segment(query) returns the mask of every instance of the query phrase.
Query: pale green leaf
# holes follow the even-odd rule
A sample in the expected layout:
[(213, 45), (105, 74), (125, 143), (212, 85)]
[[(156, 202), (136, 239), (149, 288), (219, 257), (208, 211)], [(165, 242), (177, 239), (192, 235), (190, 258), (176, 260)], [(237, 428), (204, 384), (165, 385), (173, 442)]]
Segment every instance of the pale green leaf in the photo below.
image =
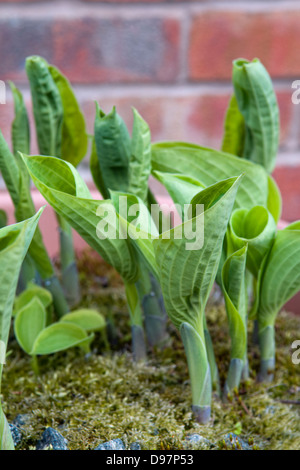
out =
[(278, 232), (271, 250), (266, 260), (260, 286), (260, 301), (258, 311), (259, 320), (261, 325), (273, 325), (276, 318), (277, 314), (284, 304), (300, 290), (300, 222), (293, 224), (285, 229)]
[(237, 101), (235, 95), (232, 95), (226, 114), (224, 126), (224, 134), (222, 146), (222, 151), (241, 157), (243, 153), (245, 142), (245, 122), (243, 116), (239, 110)]
[[(142, 118), (135, 108), (133, 111), (134, 118), (131, 145), (131, 152), (129, 166), (129, 180), (127, 192), (136, 195), (145, 202), (148, 195), (148, 182), (151, 171), (151, 136), (149, 126)], [(110, 188), (113, 189), (120, 189), (118, 188)]]
[(14, 325), (14, 329), (17, 340), (19, 344), (26, 353), (30, 354), (33, 348), (35, 341), (39, 334), (46, 326), (46, 312), (45, 308), (41, 302), (38, 297), (34, 297), (31, 301), (20, 310), (18, 312), (15, 319)]
[[(29, 157), (24, 156), (30, 174), (36, 186), (48, 202), (85, 240), (93, 248), (129, 282), (134, 282), (138, 274), (133, 249), (128, 241), (120, 238), (118, 231), (117, 216), (113, 204), (108, 200), (92, 200), (84, 182), (76, 170), (68, 163), (56, 158), (36, 156)], [(113, 230), (113, 236), (109, 236), (107, 230)]]
[(231, 358), (244, 360), (246, 354), (247, 338), (247, 328), (246, 317), (247, 313), (246, 302), (246, 294), (245, 277), (247, 250), (247, 244), (245, 246), (228, 257), (223, 266), (222, 273), (222, 288), (225, 300), (226, 310), (228, 318), (231, 342)]
[(61, 322), (70, 323), (74, 324), (80, 327), (86, 331), (97, 331), (105, 328), (106, 324), (105, 317), (104, 319), (103, 315), (96, 311), (91, 309), (80, 309), (71, 312), (63, 316), (60, 320)]
[(67, 78), (55, 67), (51, 65), (49, 69), (51, 75), (59, 92), (61, 100), (63, 111), (62, 136), (61, 145), (61, 157), (62, 159), (71, 163), (76, 167), (86, 155), (88, 144), (88, 137), (86, 131), (85, 120), (71, 86)]
[(28, 154), (30, 153), (30, 132), (29, 121), (26, 107), (24, 101), (23, 96), (19, 89), (10, 81), (10, 87), (13, 95), (14, 101), (14, 105), (15, 115), (14, 120), (12, 126), (12, 137), (13, 151), (16, 156), (18, 151)]
[[(211, 185), (219, 181), (233, 176), (237, 176), (244, 173), (244, 177), (238, 190), (234, 207), (237, 208), (250, 208), (257, 205), (262, 205), (268, 208), (269, 198), (269, 175), (261, 166), (229, 154), (211, 149), (200, 147), (196, 145), (180, 142), (167, 142), (152, 145), (152, 167), (153, 171), (173, 173), (179, 173), (196, 179), (206, 187)], [(272, 210), (272, 214), (275, 219), (280, 211), (276, 206), (276, 215)]]
[(52, 325), (46, 328), (40, 333), (35, 342), (30, 355), (46, 355), (51, 354), (77, 346), (81, 346), (91, 340), (93, 336), (88, 337), (86, 332), (80, 327), (74, 324), (60, 322)]

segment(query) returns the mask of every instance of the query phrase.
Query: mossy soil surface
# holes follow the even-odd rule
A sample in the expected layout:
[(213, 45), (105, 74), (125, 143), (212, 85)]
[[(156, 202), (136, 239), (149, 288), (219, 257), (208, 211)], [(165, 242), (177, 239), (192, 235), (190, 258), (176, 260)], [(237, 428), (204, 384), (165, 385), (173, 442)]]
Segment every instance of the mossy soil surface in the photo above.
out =
[[(145, 365), (134, 365), (130, 353), (130, 329), (123, 288), (117, 274), (95, 255), (87, 252), (79, 260), (83, 296), (82, 305), (96, 308), (106, 316), (109, 324), (108, 343), (101, 335), (97, 336), (92, 346), (93, 352), (87, 356), (78, 349), (55, 355), (40, 358), (40, 376), (36, 379), (32, 371), (29, 357), (23, 354), (12, 338), (9, 347), (11, 352), (5, 368), (2, 391), (5, 411), (10, 422), (19, 414), (27, 414), (27, 423), (22, 429), (24, 436), (20, 449), (31, 449), (48, 425), (56, 429), (67, 438), (69, 449), (92, 449), (102, 442), (115, 438), (121, 438), (127, 446), (138, 440), (143, 449), (182, 449), (186, 447), (185, 439), (188, 434), (198, 433), (215, 444), (215, 449), (224, 447), (224, 437), (229, 431), (238, 434), (255, 449), (300, 449), (300, 366), (292, 363), (292, 342), (300, 337), (300, 319), (282, 311), (277, 322), (277, 354), (276, 377), (273, 384), (258, 385), (255, 380), (259, 357), (257, 347), (250, 344), (251, 379), (241, 387), (240, 393), (224, 404), (216, 396), (213, 401), (211, 422), (206, 427), (196, 424), (190, 411), (191, 399), (187, 365), (181, 341), (176, 330), (169, 324), (170, 344), (162, 351), (149, 351), (149, 362)], [(207, 309), (208, 323), (213, 339), (222, 382), (225, 377), (229, 360), (229, 337), (224, 307), (211, 299)]]

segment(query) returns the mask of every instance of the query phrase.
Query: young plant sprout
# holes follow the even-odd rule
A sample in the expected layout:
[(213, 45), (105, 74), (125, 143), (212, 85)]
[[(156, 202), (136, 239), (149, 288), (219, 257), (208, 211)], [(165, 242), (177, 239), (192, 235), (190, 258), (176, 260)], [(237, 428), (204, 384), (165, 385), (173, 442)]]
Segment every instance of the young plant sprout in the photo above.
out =
[(265, 259), (263, 265), (258, 281), (258, 287), (257, 316), (261, 357), (261, 364), (259, 378), (260, 381), (273, 381), (275, 366), (275, 332), (274, 328), (277, 315), (284, 304), (300, 290), (300, 222), (298, 221), (290, 225), (283, 230), (278, 231), (271, 249)]
[(14, 330), (16, 339), (24, 351), (32, 357), (32, 366), (36, 374), (39, 375), (38, 358), (39, 355), (51, 354), (68, 349), (75, 346), (80, 346), (85, 352), (89, 352), (89, 346), (94, 337), (86, 333), (103, 330), (106, 324), (104, 317), (96, 311), (88, 309), (82, 309), (71, 312), (61, 317), (60, 321), (56, 323), (52, 323), (52, 296), (48, 291), (36, 285), (32, 285), (19, 296), (16, 299), (13, 312), (14, 320)]
[[(63, 74), (56, 68), (50, 65), (42, 58), (38, 56), (27, 57), (26, 64), (26, 70), (30, 85), (38, 144), (40, 153), (44, 155), (56, 156), (77, 166), (87, 153), (88, 139), (85, 127), (85, 121), (69, 82)], [(63, 285), (71, 307), (80, 301), (80, 289), (71, 228), (61, 216), (57, 215), (60, 237), (60, 249)], [(22, 152), (29, 154), (26, 150), (18, 149)]]
[(271, 174), (275, 166), (279, 143), (279, 111), (275, 93), (270, 76), (265, 68), (257, 58), (250, 62), (244, 59), (238, 59), (233, 62), (233, 73), (232, 78), (234, 89), (234, 94), (231, 99), (225, 121), (225, 130), (222, 149), (225, 152), (231, 153), (261, 165)]
[[(0, 130), (0, 169), (7, 189), (11, 197), (15, 210), (15, 217), (18, 222), (22, 221), (33, 216), (35, 212), (35, 208), (30, 191), (30, 186), (29, 175), (25, 165), (18, 153), (14, 157), (10, 150)], [(21, 275), (22, 287), (25, 288), (28, 283), (35, 278), (35, 271), (37, 271), (43, 283), (52, 294), (56, 313), (59, 317), (68, 312), (68, 307), (61, 286), (55, 273), (54, 268), (43, 241), (42, 235), (38, 227), (37, 228), (24, 263), (22, 269)], [(15, 129), (16, 137), (18, 134)]]
[[(86, 185), (75, 168), (69, 163), (57, 158), (52, 157), (34, 156), (30, 157), (22, 155), (29, 172), (36, 186), (48, 202), (87, 242), (93, 248), (110, 264), (119, 272), (124, 282), (126, 294), (131, 320), (133, 353), (135, 360), (146, 360), (146, 348), (144, 336), (142, 311), (138, 292), (136, 284), (140, 276), (140, 263), (130, 240), (124, 238), (114, 223), (106, 224), (105, 213), (109, 211), (118, 218), (114, 207), (110, 200), (93, 200)], [(113, 237), (108, 236), (107, 230), (116, 230)]]
[[(184, 345), (187, 357), (192, 391), (192, 408), (197, 420), (201, 423), (209, 422), (211, 409), (212, 385), (211, 374), (206, 343), (206, 336), (205, 307), (216, 276), (222, 250), (223, 241), (227, 226), (241, 178), (236, 177), (222, 181), (203, 190), (193, 198), (192, 203), (193, 210), (192, 217), (181, 225), (156, 237), (150, 232), (147, 222), (151, 218), (141, 200), (128, 195), (128, 204), (139, 203), (140, 207), (139, 217), (134, 221), (123, 221), (129, 232), (134, 239), (137, 247), (143, 255), (161, 284), (167, 312), (174, 325), (179, 329)], [(203, 234), (197, 242), (197, 247), (187, 248), (191, 233), (200, 235), (199, 224), (203, 226)], [(196, 204), (204, 204), (204, 211), (197, 216)], [(135, 227), (140, 227), (138, 233)]]
[[(96, 103), (96, 115), (94, 129), (95, 134), (90, 166), (94, 181), (105, 200), (110, 197), (110, 191), (121, 191), (135, 195), (150, 207), (150, 204), (156, 202), (147, 183), (151, 172), (151, 136), (149, 127), (137, 111), (133, 107), (133, 122), (132, 137), (130, 137), (128, 130), (123, 120), (117, 113), (115, 107), (109, 114), (105, 114)], [(167, 318), (162, 298), (160, 286), (150, 273), (145, 264), (140, 260), (140, 278), (136, 285), (145, 318), (145, 323), (148, 342), (152, 346), (162, 344), (166, 341), (166, 322)]]

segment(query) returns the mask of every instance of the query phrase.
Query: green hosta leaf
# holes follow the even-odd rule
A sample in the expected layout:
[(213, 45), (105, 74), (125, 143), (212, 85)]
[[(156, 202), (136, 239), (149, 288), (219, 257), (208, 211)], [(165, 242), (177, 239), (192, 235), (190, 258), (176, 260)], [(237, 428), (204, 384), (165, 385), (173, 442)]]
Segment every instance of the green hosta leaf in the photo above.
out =
[(160, 172), (156, 171), (152, 173), (165, 187), (170, 195), (175, 204), (178, 204), (181, 208), (181, 216), (183, 213), (184, 205), (189, 204), (192, 199), (199, 191), (205, 187), (204, 185), (194, 178), (187, 176), (179, 174)]
[(80, 309), (69, 313), (63, 316), (60, 321), (62, 322), (75, 324), (80, 327), (86, 331), (97, 331), (105, 328), (106, 324), (105, 318), (98, 312), (94, 310), (88, 309)]
[(109, 192), (106, 187), (104, 182), (103, 177), (98, 159), (95, 141), (93, 137), (90, 159), (90, 169), (93, 179), (94, 182), (97, 188), (104, 198), (104, 199), (108, 199), (109, 197)]
[[(106, 200), (98, 201), (90, 199), (90, 194), (84, 182), (77, 171), (68, 163), (56, 158), (36, 156), (30, 157), (24, 156), (30, 174), (36, 186), (48, 202), (87, 242), (93, 248), (110, 264), (116, 269), (127, 282), (135, 282), (138, 273), (133, 249), (128, 240), (121, 239), (118, 232), (116, 212), (111, 202)], [(108, 230), (113, 230), (112, 236), (108, 236)]]
[(280, 191), (278, 187), (273, 178), (269, 176), (268, 181), (269, 190), (267, 206), (268, 209), (273, 216), (275, 221), (278, 223), (279, 219), (280, 220), (282, 208), (282, 201)]
[(14, 445), (9, 425), (6, 418), (4, 414), (0, 402), (0, 450), (14, 450)]
[(260, 300), (258, 314), (261, 325), (273, 325), (277, 314), (284, 304), (300, 290), (300, 222), (297, 222), (283, 230), (279, 231), (276, 236), (275, 241), (265, 263), (261, 281), (260, 292)]
[(40, 153), (44, 155), (53, 155), (59, 157), (61, 156), (61, 146), (63, 115), (63, 107), (61, 97), (55, 82), (49, 70), (48, 62), (39, 56), (31, 56), (26, 59), (26, 70), (28, 78), (30, 84), (36, 128), (38, 144)]
[(94, 131), (95, 133), (95, 142), (100, 168), (106, 188), (113, 190), (127, 191), (129, 178), (129, 165), (131, 144), (131, 140), (126, 126), (123, 120), (117, 113), (115, 107), (109, 114), (105, 114), (96, 103), (96, 115)]
[[(131, 153), (129, 165), (129, 182), (127, 192), (135, 194), (145, 202), (147, 200), (148, 192), (148, 181), (151, 171), (151, 136), (149, 126), (142, 118), (137, 111), (133, 109), (134, 120), (133, 125), (131, 148)], [(121, 188), (110, 188), (119, 190)]]
[(6, 187), (15, 206), (18, 205), (19, 199), (19, 189), (20, 171), (18, 165), (5, 140), (0, 129), (0, 170), (5, 183)]
[(239, 249), (248, 244), (247, 267), (254, 276), (257, 277), (263, 261), (273, 243), (276, 232), (276, 225), (272, 216), (267, 209), (261, 206), (256, 206), (249, 211), (245, 209), (238, 209), (233, 212), (230, 221), (230, 237), (235, 249)]
[(10, 81), (10, 85), (14, 100), (15, 116), (12, 126), (12, 135), (13, 151), (16, 156), (18, 151), (28, 154), (30, 153), (30, 131), (28, 115), (22, 94), (18, 88), (16, 88), (14, 84)]
[(18, 312), (15, 319), (14, 328), (15, 333), (17, 340), (19, 344), (26, 353), (30, 354), (33, 348), (35, 341), (39, 334), (46, 326), (46, 312), (45, 308), (41, 302), (36, 296), (31, 301), (20, 310)]
[(44, 307), (46, 309), (52, 304), (53, 300), (51, 293), (47, 290), (37, 285), (33, 284), (29, 284), (28, 288), (24, 291), (16, 298), (14, 306), (14, 314), (16, 314), (35, 298), (39, 298), (38, 299)]
[(42, 211), (41, 209), (34, 217), (21, 223), (5, 227), (0, 230), (0, 339), (6, 346), (7, 343), (11, 320), (12, 309), (21, 266), (37, 226), (38, 221)]
[(7, 224), (7, 215), (5, 211), (4, 210), (0, 210), (0, 229), (6, 226)]
[[(152, 238), (158, 237), (159, 233), (155, 222), (152, 218), (146, 205), (136, 196), (131, 194), (121, 193), (111, 191), (112, 202), (117, 212), (120, 226), (130, 239), (135, 241), (134, 245), (142, 255), (148, 267), (156, 277), (158, 277), (156, 260), (155, 259), (155, 253)], [(131, 214), (131, 210), (134, 205), (138, 209), (137, 213)], [(138, 258), (138, 253), (134, 255)]]
[[(43, 241), (42, 235), (39, 228), (37, 228), (31, 244), (29, 248), (29, 252), (42, 279), (47, 279), (53, 276), (54, 272), (52, 264)], [(35, 208), (28, 183), (29, 174), (25, 165), (24, 167), (26, 174), (23, 170), (20, 174), (19, 195), (18, 203), (15, 207), (15, 216), (17, 221), (21, 221), (31, 217), (35, 214)], [(22, 161), (24, 166), (23, 159)]]
[[(169, 240), (164, 233), (153, 242), (155, 248), (156, 260), (167, 312), (174, 324), (179, 328), (183, 322), (191, 324), (196, 331), (201, 331), (203, 320), (203, 312), (216, 275), (222, 250), (223, 241), (227, 226), (241, 178), (230, 178), (227, 182), (221, 182), (202, 191), (197, 199), (198, 204), (204, 203), (205, 212), (185, 222), (182, 226), (176, 227), (169, 232)], [(199, 222), (203, 224), (204, 220), (204, 233), (203, 246), (196, 249), (187, 249), (187, 241), (186, 236), (181, 239), (176, 238), (179, 230), (184, 230), (186, 234), (191, 231), (199, 236)], [(219, 186), (223, 187), (223, 195), (219, 194)], [(208, 201), (208, 193), (211, 199)]]
[(241, 157), (243, 154), (245, 142), (245, 122), (243, 116), (239, 110), (237, 100), (234, 94), (231, 98), (227, 111), (224, 126), (224, 134), (222, 146), (222, 151)]
[(56, 323), (46, 328), (40, 333), (35, 342), (30, 355), (46, 355), (51, 354), (77, 346), (85, 347), (92, 340), (93, 336), (88, 337), (86, 332), (81, 328), (74, 324), (60, 322), (62, 323)]
[[(86, 155), (88, 144), (88, 137), (86, 132), (85, 121), (76, 98), (71, 87), (70, 83), (64, 75), (54, 66), (49, 66), (49, 71), (59, 92), (62, 104), (63, 110), (62, 136), (61, 147), (61, 158), (71, 163), (76, 167)], [(24, 153), (30, 153), (25, 151), (24, 151)]]
[[(238, 190), (234, 207), (237, 208), (250, 208), (257, 205), (262, 205), (268, 208), (269, 198), (269, 175), (261, 166), (229, 154), (211, 149), (200, 147), (196, 145), (179, 142), (171, 143), (167, 142), (152, 145), (152, 167), (153, 171), (173, 173), (179, 173), (196, 179), (205, 186), (209, 186), (221, 180), (244, 173), (245, 174)], [(277, 217), (280, 212), (280, 208), (276, 207), (276, 213), (273, 212), (273, 205), (271, 205), (272, 213), (277, 222)]]
[(279, 112), (276, 97), (269, 74), (259, 60), (255, 58), (252, 62), (242, 59), (234, 60), (233, 71), (233, 80), (234, 90), (239, 109), (244, 118), (246, 130), (245, 143), (243, 157), (265, 167), (267, 171), (271, 173), (274, 168), (279, 144)]
[(247, 251), (247, 244), (245, 246), (228, 257), (223, 266), (222, 273), (222, 288), (224, 295), (227, 314), (229, 323), (230, 335), (232, 344), (231, 349), (231, 358), (244, 360), (246, 352), (247, 340), (247, 335), (246, 316), (247, 312), (246, 303), (246, 296), (245, 275)]

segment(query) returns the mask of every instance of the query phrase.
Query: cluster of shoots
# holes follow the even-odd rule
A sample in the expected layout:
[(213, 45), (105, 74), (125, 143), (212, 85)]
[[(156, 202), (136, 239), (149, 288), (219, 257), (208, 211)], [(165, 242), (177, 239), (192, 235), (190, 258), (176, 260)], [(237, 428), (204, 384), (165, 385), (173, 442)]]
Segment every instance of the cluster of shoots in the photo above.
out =
[[(0, 132), (0, 170), (15, 207), (16, 225), (6, 227), (5, 214), (0, 212), (0, 258), (6, 285), (0, 283), (0, 339), (6, 348), (10, 323), (13, 315), (15, 336), (25, 352), (31, 355), (34, 368), (38, 372), (37, 357), (74, 346), (87, 350), (93, 338), (93, 331), (105, 329), (105, 320), (97, 311), (69, 309), (79, 302), (80, 294), (71, 229), (75, 229), (120, 275), (124, 283), (131, 325), (133, 359), (138, 362), (147, 360), (148, 346), (164, 347), (168, 339), (166, 325), (168, 316), (180, 333), (186, 354), (190, 378), (193, 411), (198, 422), (206, 424), (210, 419), (213, 390), (227, 398), (249, 375), (247, 330), (250, 321), (257, 334), (260, 351), (260, 368), (257, 372), (258, 381), (272, 381), (275, 369), (275, 323), (277, 314), (287, 301), (300, 290), (300, 221), (280, 230), (276, 229), (281, 213), (281, 196), (271, 173), (275, 166), (279, 140), (279, 115), (277, 102), (270, 77), (259, 60), (236, 60), (233, 64), (233, 94), (226, 114), (222, 150), (216, 150), (182, 142), (168, 142), (152, 144), (149, 126), (134, 108), (132, 134), (114, 107), (108, 115), (96, 104), (94, 135), (87, 135), (83, 116), (69, 82), (60, 71), (39, 57), (29, 57), (25, 63), (31, 91), (37, 138), (40, 155), (30, 156), (30, 137), (28, 116), (21, 92), (11, 83), (15, 104), (15, 117), (12, 128), (12, 153)], [(231, 343), (230, 362), (225, 384), (220, 383), (213, 342), (206, 323), (205, 308), (215, 282), (219, 285), (224, 297)], [(40, 214), (35, 215), (30, 190), (30, 180), (56, 212), (60, 231), (62, 280), (57, 279), (37, 225)], [(157, 202), (149, 187), (150, 174), (162, 183), (172, 198), (182, 222), (176, 227), (169, 226), (170, 218), (166, 213), (158, 222), (152, 219), (151, 206)], [(100, 196), (95, 200), (75, 167), (89, 152), (90, 170)], [(4, 413), (0, 412), (0, 447), (11, 447), (11, 439)], [(190, 234), (195, 234), (202, 242), (187, 250)], [(126, 202), (127, 213), (122, 210), (120, 201)], [(115, 236), (110, 236), (113, 218)], [(20, 294), (14, 302), (17, 283)]]

